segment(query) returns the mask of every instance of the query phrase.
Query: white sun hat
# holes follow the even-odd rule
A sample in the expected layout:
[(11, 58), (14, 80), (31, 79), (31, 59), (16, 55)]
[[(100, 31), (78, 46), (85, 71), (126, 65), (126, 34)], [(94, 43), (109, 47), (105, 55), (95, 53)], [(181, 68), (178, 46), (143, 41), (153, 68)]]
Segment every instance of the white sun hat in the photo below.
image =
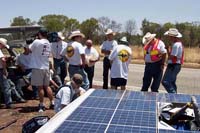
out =
[(84, 38), (85, 38), (85, 35), (78, 30), (74, 31), (72, 31), (68, 38), (69, 39), (71, 39), (76, 36), (80, 36)]
[(7, 40), (3, 38), (0, 38), (0, 43), (6, 47), (8, 49), (9, 49), (9, 45), (7, 44)]
[(169, 30), (164, 33), (164, 35), (175, 37), (180, 38), (182, 37), (182, 34), (175, 28), (170, 28)]
[(150, 43), (152, 39), (153, 40), (155, 38), (156, 34), (152, 34), (149, 32), (147, 32), (143, 38), (142, 41), (143, 45), (144, 43), (145, 45)]
[(64, 40), (66, 38), (64, 37), (62, 32), (59, 32), (57, 33), (59, 38), (62, 40)]
[(115, 35), (115, 32), (111, 29), (107, 29), (106, 33), (104, 34), (109, 35), (110, 34)]

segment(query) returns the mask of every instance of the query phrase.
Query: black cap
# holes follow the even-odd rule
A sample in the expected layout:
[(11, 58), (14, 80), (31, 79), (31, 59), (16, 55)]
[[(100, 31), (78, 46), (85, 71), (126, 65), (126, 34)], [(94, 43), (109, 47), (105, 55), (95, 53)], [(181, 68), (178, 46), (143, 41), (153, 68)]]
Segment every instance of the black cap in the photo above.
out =
[(37, 32), (39, 33), (43, 36), (47, 36), (48, 32), (48, 30), (47, 29), (43, 27), (44, 28), (42, 28)]

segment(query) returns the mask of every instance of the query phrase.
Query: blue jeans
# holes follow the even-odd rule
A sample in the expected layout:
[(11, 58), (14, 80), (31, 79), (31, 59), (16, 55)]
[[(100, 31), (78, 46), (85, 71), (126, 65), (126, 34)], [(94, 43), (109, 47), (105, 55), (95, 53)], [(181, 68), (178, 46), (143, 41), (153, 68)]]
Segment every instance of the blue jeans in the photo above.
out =
[[(162, 62), (160, 61), (153, 63), (147, 63), (145, 64), (145, 68), (143, 80), (143, 85), (141, 91), (148, 91), (149, 86), (151, 85), (151, 91), (154, 92), (158, 92), (158, 91), (162, 77), (163, 73), (163, 70), (161, 68)], [(153, 83), (152, 80), (153, 78)], [(152, 81), (152, 85), (151, 84)]]
[(168, 64), (167, 68), (164, 75), (162, 82), (162, 84), (168, 93), (177, 93), (176, 79), (178, 74), (179, 73), (181, 69), (181, 65), (179, 64)]
[(63, 85), (64, 81), (64, 80), (67, 75), (66, 61), (65, 63), (64, 59), (59, 59), (53, 58), (55, 71), (57, 75), (59, 75)]
[(81, 75), (82, 75), (83, 79), (83, 83), (82, 88), (84, 88), (86, 90), (90, 89), (89, 88), (89, 81), (87, 75), (87, 74), (84, 70), (84, 68), (82, 68), (79, 66), (69, 65), (68, 69), (70, 78), (71, 79), (73, 75), (77, 73)]
[(8, 105), (12, 103), (11, 92), (10, 85), (7, 78), (3, 76), (3, 71), (4, 70), (0, 69), (0, 87), (2, 91), (3, 91), (5, 104)]

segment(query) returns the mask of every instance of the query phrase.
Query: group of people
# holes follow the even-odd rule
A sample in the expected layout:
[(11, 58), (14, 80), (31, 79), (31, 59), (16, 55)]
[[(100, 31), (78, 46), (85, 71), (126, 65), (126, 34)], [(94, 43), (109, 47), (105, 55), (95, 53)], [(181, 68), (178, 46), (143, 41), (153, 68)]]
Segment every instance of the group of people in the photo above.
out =
[[(156, 38), (156, 34), (152, 34), (149, 32), (143, 37), (144, 51), (145, 68), (143, 80), (143, 85), (141, 91), (147, 91), (151, 84), (151, 91), (156, 92), (158, 92), (159, 87), (161, 82), (164, 87), (168, 93), (177, 93), (176, 78), (181, 69), (181, 64), (183, 64), (184, 50), (184, 48), (180, 38), (182, 37), (182, 35), (178, 30), (174, 28), (170, 28), (169, 30), (164, 33), (164, 35), (168, 37), (169, 41), (173, 44), (169, 45), (165, 45), (163, 41), (159, 39)], [(163, 75), (164, 66), (165, 66), (166, 55), (168, 56), (167, 65), (167, 67), (165, 71), (164, 76)]]
[[(20, 54), (16, 59), (16, 65), (22, 70), (21, 77), (23, 79), (28, 76), (30, 80), (30, 84), (27, 83), (30, 88), (30, 85), (35, 95), (33, 96), (39, 96), (39, 102), (38, 111), (42, 113), (45, 109), (44, 102), (44, 93), (46, 92), (50, 102), (49, 108), (55, 108), (56, 113), (57, 112), (70, 103), (74, 99), (82, 94), (90, 88), (92, 88), (95, 67), (95, 63), (100, 60), (100, 55), (93, 46), (93, 42), (90, 38), (85, 41), (85, 47), (82, 43), (85, 35), (78, 30), (72, 32), (68, 37), (69, 42), (68, 43), (64, 41), (65, 38), (61, 32), (56, 33), (56, 41), (50, 43), (48, 39), (48, 32), (45, 28), (41, 28), (38, 33), (36, 39), (29, 45), (24, 45), (24, 53)], [(176, 28), (171, 28), (165, 33), (173, 44), (169, 46), (165, 46), (164, 42), (156, 38), (156, 34), (152, 34), (149, 32), (143, 37), (145, 68), (142, 87), (141, 91), (147, 91), (153, 78), (151, 90), (157, 93), (161, 80), (163, 85), (169, 93), (177, 93), (176, 80), (177, 75), (180, 71), (183, 60), (183, 46), (180, 39), (182, 36)], [(128, 67), (131, 61), (132, 55), (132, 51), (126, 37), (122, 37), (119, 41), (114, 40), (115, 33), (109, 28), (105, 33), (106, 39), (100, 47), (101, 52), (104, 56), (103, 63), (103, 89), (108, 89), (109, 69), (110, 71), (110, 79), (111, 89), (117, 89), (117, 87), (121, 87), (121, 89), (125, 91), (128, 77)], [(7, 70), (6, 65), (6, 59), (1, 50), (0, 51), (0, 88), (3, 90), (6, 108), (10, 108), (12, 104), (11, 94), (8, 86)], [(0, 38), (0, 49), (4, 48), (8, 49), (7, 40), (3, 38)], [(163, 71), (166, 58), (168, 54), (168, 66), (163, 77)], [(67, 71), (70, 78), (70, 82), (66, 82)], [(53, 59), (53, 63), (49, 62), (51, 55)], [(24, 101), (23, 97), (19, 97), (19, 100)], [(49, 84), (53, 86), (53, 91)], [(53, 95), (54, 90), (55, 94), (55, 99)]]

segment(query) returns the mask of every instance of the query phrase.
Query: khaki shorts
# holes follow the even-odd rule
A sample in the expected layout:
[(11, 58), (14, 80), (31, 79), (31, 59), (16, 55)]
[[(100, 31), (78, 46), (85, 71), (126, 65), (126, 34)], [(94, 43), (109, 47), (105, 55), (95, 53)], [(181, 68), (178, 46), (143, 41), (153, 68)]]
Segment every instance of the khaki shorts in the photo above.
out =
[(31, 85), (36, 86), (48, 86), (50, 81), (50, 74), (49, 70), (43, 69), (32, 69), (31, 84)]

